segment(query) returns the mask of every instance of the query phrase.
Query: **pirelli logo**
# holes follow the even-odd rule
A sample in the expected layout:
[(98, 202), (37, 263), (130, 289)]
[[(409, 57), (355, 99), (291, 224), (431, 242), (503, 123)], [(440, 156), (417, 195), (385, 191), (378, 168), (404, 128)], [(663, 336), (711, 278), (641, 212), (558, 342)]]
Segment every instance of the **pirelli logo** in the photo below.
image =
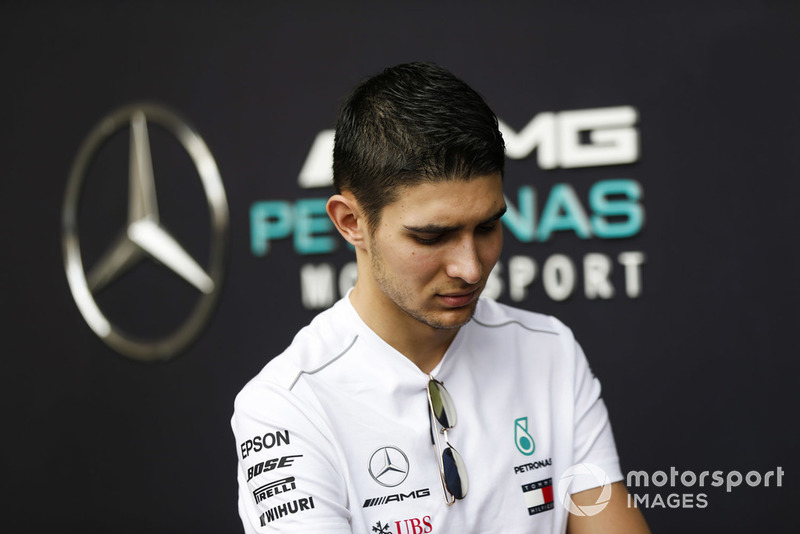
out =
[(256, 504), (275, 495), (284, 493), (296, 489), (295, 477), (290, 477), (282, 479), (261, 486), (252, 492), (255, 499)]

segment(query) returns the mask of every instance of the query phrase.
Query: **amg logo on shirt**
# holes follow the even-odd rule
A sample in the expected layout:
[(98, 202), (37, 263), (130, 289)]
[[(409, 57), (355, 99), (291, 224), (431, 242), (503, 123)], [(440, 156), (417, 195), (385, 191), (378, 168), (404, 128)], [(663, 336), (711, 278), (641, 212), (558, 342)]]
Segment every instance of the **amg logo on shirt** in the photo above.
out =
[(278, 480), (262, 486), (253, 491), (256, 504), (275, 495), (283, 493), (296, 489), (295, 477), (289, 477), (287, 478)]
[(260, 519), (261, 526), (265, 526), (269, 523), (285, 516), (301, 512), (307, 510), (315, 508), (313, 497), (308, 497), (295, 500), (272, 508), (261, 514)]
[(537, 514), (554, 508), (554, 501), (552, 483), (552, 477), (544, 480), (528, 484), (523, 485), (522, 489), (525, 501), (528, 508), (529, 515)]
[(429, 487), (424, 489), (420, 489), (406, 494), (401, 493), (375, 498), (366, 499), (362, 507), (365, 508), (374, 506), (378, 506), (394, 502), (401, 502), (407, 499), (413, 499), (426, 497), (430, 495)]

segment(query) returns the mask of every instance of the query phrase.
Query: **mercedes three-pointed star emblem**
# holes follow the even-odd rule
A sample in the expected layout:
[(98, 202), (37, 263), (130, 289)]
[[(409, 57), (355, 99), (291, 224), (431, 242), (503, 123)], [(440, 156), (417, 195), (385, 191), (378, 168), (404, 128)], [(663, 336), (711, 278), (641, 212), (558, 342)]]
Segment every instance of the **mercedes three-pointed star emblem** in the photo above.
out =
[(392, 446), (385, 446), (375, 451), (370, 458), (369, 467), (370, 474), (377, 483), (387, 487), (392, 487), (397, 486), (405, 480), (408, 474), (409, 468), (409, 462), (407, 457), (403, 451), (396, 447)]
[[(82, 315), (93, 331), (110, 346), (124, 355), (143, 361), (166, 360), (178, 353), (199, 334), (216, 304), (223, 276), (229, 215), (225, 191), (213, 156), (200, 136), (172, 111), (158, 105), (140, 104), (121, 108), (107, 116), (91, 131), (78, 153), (69, 177), (62, 214), (64, 261), (71, 292)], [(202, 294), (190, 315), (176, 331), (164, 337), (155, 339), (141, 339), (128, 335), (118, 326), (110, 323), (93, 296), (140, 262), (149, 259), (161, 263)], [(198, 263), (175, 238), (170, 235), (160, 222), (147, 122), (158, 124), (178, 140), (194, 162), (208, 202), (211, 224), (210, 257), (205, 267)], [(78, 236), (78, 208), (82, 186), (88, 169), (98, 151), (112, 135), (123, 128), (129, 128), (130, 134), (128, 209), (126, 228), (106, 249), (104, 254), (88, 271), (84, 268)]]

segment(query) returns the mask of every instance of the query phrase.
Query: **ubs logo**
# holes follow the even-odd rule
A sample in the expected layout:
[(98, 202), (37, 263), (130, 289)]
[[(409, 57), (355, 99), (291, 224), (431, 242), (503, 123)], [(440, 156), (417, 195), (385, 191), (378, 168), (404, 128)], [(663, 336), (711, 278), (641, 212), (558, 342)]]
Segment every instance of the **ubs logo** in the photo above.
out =
[(401, 521), (395, 521), (384, 524), (379, 520), (372, 528), (372, 532), (380, 534), (430, 534), (433, 530), (432, 520), (430, 516), (425, 516), (421, 518), (415, 518), (405, 519)]
[(405, 453), (398, 448), (393, 446), (385, 446), (377, 450), (372, 454), (369, 464), (369, 472), (373, 479), (379, 484), (386, 487), (394, 487), (399, 485), (406, 479), (409, 469), (409, 462)]

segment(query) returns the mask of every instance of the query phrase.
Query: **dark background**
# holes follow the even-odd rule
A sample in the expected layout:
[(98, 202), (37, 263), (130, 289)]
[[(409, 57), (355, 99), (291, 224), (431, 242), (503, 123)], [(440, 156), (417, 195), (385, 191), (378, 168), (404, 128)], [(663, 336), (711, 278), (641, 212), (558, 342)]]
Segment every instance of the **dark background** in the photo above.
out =
[[(797, 219), (800, 170), (800, 10), (796, 1), (747, 2), (383, 2), (4, 2), (0, 8), (2, 55), (0, 159), (3, 345), (3, 531), (45, 532), (69, 527), (88, 532), (239, 532), (235, 476), (236, 450), (229, 424), (235, 394), (317, 312), (301, 306), (298, 268), (306, 263), (346, 263), (350, 253), (301, 256), (283, 239), (262, 259), (250, 252), (250, 205), (263, 200), (323, 197), (330, 191), (299, 189), (296, 178), (317, 132), (333, 127), (341, 97), (362, 77), (399, 62), (431, 59), (449, 68), (482, 93), (501, 119), (518, 131), (538, 113), (626, 105), (638, 109), (641, 157), (635, 164), (577, 169), (539, 170), (535, 157), (509, 162), (506, 183), (512, 199), (521, 185), (535, 186), (540, 205), (553, 183), (570, 183), (585, 203), (587, 189), (597, 181), (624, 177), (641, 183), (646, 221), (641, 233), (625, 240), (582, 239), (563, 231), (545, 243), (521, 243), (508, 234), (503, 262), (514, 253), (534, 257), (540, 267), (548, 255), (562, 252), (578, 263), (586, 252), (644, 251), (643, 294), (634, 300), (623, 296), (619, 266), (614, 275), (618, 294), (612, 300), (588, 300), (579, 289), (563, 303), (547, 298), (538, 279), (520, 306), (556, 315), (573, 328), (604, 388), (624, 470), (766, 471), (784, 468), (783, 487), (693, 488), (637, 488), (639, 495), (707, 494), (707, 508), (651, 508), (643, 511), (654, 532), (772, 532), (796, 525), (797, 421), (799, 378), (795, 334), (799, 325)], [(93, 126), (112, 110), (136, 101), (154, 101), (175, 110), (195, 127), (213, 152), (226, 188), (231, 216), (227, 277), (217, 310), (196, 342), (168, 363), (144, 364), (113, 352), (88, 328), (71, 297), (63, 266), (60, 217), (67, 177), (81, 143)], [(162, 269), (145, 262), (98, 301), (109, 316), (137, 332), (162, 334), (181, 321), (196, 298)], [(81, 232), (85, 258), (96, 257), (126, 221), (127, 162), (117, 172), (88, 177)], [(163, 222), (183, 241), (202, 253), (208, 217), (197, 182), (163, 177), (173, 163), (153, 153)], [(117, 151), (126, 159), (127, 140), (121, 139)]]

